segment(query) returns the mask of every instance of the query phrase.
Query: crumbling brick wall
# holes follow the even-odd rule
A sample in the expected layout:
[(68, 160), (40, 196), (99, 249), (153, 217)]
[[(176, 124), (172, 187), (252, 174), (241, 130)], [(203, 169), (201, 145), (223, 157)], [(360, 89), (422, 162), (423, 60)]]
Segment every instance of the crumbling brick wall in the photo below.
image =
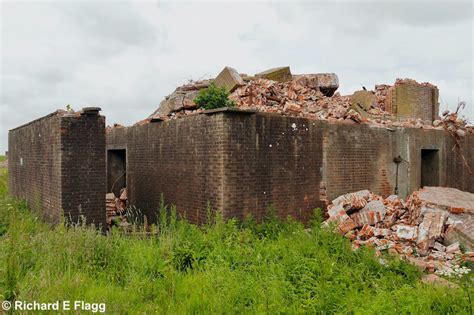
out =
[[(361, 189), (368, 189), (385, 196), (394, 193), (397, 175), (394, 157), (400, 156), (403, 161), (398, 167), (398, 192), (403, 197), (420, 187), (421, 149), (438, 150), (439, 186), (447, 186), (474, 192), (473, 172), (474, 168), (474, 135), (467, 135), (459, 139), (460, 151), (455, 148), (455, 139), (443, 130), (408, 128), (377, 128), (365, 125), (329, 122), (261, 113), (219, 110), (164, 122), (153, 122), (126, 128), (112, 128), (107, 133), (107, 149), (126, 149), (126, 176), (129, 204), (137, 207), (153, 222), (163, 194), (167, 204), (175, 204), (182, 215), (192, 222), (201, 223), (207, 221), (207, 204), (214, 210), (221, 210), (226, 218), (235, 217), (242, 219), (249, 214), (260, 220), (264, 217), (269, 206), (273, 205), (281, 217), (291, 216), (304, 222), (309, 219), (314, 208), (323, 207), (326, 197), (330, 200), (342, 194)], [(49, 222), (56, 223), (64, 216), (75, 223), (82, 214), (92, 223), (105, 224), (106, 164), (105, 119), (92, 110), (74, 114), (54, 113), (14, 129), (9, 132), (9, 187), (11, 195), (24, 199)]]
[(127, 187), (130, 204), (135, 206), (153, 220), (162, 193), (167, 203), (175, 204), (182, 215), (192, 222), (201, 223), (207, 219), (206, 209), (209, 203), (214, 211), (221, 210), (225, 218), (236, 217), (242, 219), (250, 212), (256, 219), (261, 219), (270, 205), (274, 205), (282, 217), (291, 215), (300, 220), (307, 221), (315, 207), (322, 206), (319, 195), (312, 192), (318, 191), (321, 177), (321, 132), (307, 120), (285, 117), (276, 117), (263, 114), (251, 115), (247, 113), (219, 112), (207, 115), (192, 116), (185, 119), (154, 123), (126, 128), (112, 128), (107, 135), (107, 146), (109, 150), (127, 148)]
[(98, 115), (96, 110), (72, 114), (58, 111), (9, 131), (9, 193), (13, 196), (25, 200), (32, 210), (36, 211), (47, 221), (54, 224), (60, 223), (62, 216), (68, 221), (77, 222), (80, 215), (84, 215), (88, 223), (105, 224), (105, 118)]
[[(209, 201), (213, 210), (221, 210), (226, 218), (235, 217), (242, 219), (250, 213), (257, 219), (263, 219), (269, 206), (273, 205), (281, 217), (291, 216), (304, 222), (309, 219), (314, 208), (324, 206), (325, 196), (330, 200), (342, 194), (357, 190), (368, 189), (385, 196), (395, 193), (397, 168), (394, 158), (400, 156), (403, 160), (398, 169), (398, 192), (403, 197), (420, 188), (421, 149), (439, 150), (439, 182), (441, 186), (450, 186), (473, 192), (472, 179), (460, 157), (449, 149), (452, 144), (449, 134), (441, 130), (432, 130), (409, 128), (376, 128), (365, 125), (329, 122), (269, 114), (228, 111), (218, 111), (208, 115), (203, 114), (165, 122), (159, 122), (126, 128), (111, 128), (108, 133), (108, 149), (127, 149), (127, 187), (131, 204), (139, 208), (153, 220), (162, 193), (167, 203), (175, 204), (182, 215), (194, 223), (204, 222), (207, 216), (206, 208)], [(468, 163), (473, 169), (472, 146), (474, 136), (466, 136), (462, 143)]]
[(439, 92), (436, 86), (426, 84), (420, 84), (412, 80), (397, 80), (394, 86), (390, 87), (388, 90), (385, 109), (393, 113), (398, 117), (404, 119), (412, 118), (430, 122), (434, 121), (439, 116), (439, 105), (438, 100)]

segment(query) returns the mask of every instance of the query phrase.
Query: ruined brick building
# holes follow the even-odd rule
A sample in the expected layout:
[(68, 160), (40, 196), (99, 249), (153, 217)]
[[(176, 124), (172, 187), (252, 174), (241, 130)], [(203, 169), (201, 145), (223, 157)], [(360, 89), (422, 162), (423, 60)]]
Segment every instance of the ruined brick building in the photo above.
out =
[[(225, 218), (236, 217), (241, 219), (250, 214), (260, 220), (271, 204), (283, 218), (290, 215), (301, 221), (308, 221), (314, 208), (325, 206), (326, 201), (348, 192), (365, 189), (387, 196), (395, 193), (404, 196), (423, 186), (446, 186), (474, 192), (474, 135), (468, 127), (453, 136), (453, 131), (432, 123), (438, 119), (438, 91), (434, 86), (406, 83), (378, 88), (369, 95), (361, 91), (346, 99), (338, 95), (318, 96), (320, 101), (329, 102), (324, 118), (317, 110), (313, 117), (310, 106), (319, 106), (316, 100), (307, 106), (299, 101), (280, 100), (283, 112), (274, 111), (267, 103), (256, 107), (241, 106), (211, 110), (195, 110), (183, 100), (179, 102), (183, 107), (167, 116), (155, 115), (133, 126), (107, 128), (98, 108), (88, 108), (76, 113), (59, 111), (12, 130), (9, 134), (9, 185), (11, 195), (25, 199), (32, 208), (41, 211), (43, 217), (51, 222), (58, 222), (62, 216), (74, 222), (83, 214), (89, 222), (106, 225), (105, 193), (113, 191), (117, 196), (122, 188), (127, 187), (128, 205), (140, 209), (152, 221), (163, 195), (167, 204), (174, 204), (182, 216), (195, 223), (203, 222), (207, 217), (206, 207), (222, 211)], [(381, 107), (395, 118), (387, 125), (373, 114)], [(340, 118), (332, 107), (330, 99), (343, 99), (345, 111)], [(262, 102), (257, 96), (250, 95), (250, 102)], [(383, 95), (383, 106), (378, 106), (379, 94)], [(400, 119), (411, 119), (412, 124), (400, 123)], [(247, 97), (238, 90), (240, 101)], [(317, 93), (328, 91), (321, 88)]]

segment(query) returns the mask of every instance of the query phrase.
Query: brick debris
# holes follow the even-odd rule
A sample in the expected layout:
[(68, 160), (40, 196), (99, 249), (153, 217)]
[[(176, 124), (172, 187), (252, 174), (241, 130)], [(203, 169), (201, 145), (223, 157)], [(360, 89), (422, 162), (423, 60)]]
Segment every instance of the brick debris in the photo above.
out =
[(121, 227), (125, 227), (129, 226), (129, 224), (126, 217), (127, 201), (128, 200), (126, 187), (120, 190), (120, 196), (116, 197), (114, 193), (112, 192), (106, 194), (106, 222), (108, 226), (117, 225)]
[[(202, 113), (205, 109), (197, 107), (194, 101), (200, 90), (208, 87), (212, 82), (227, 89), (230, 93), (229, 98), (234, 101), (237, 108), (244, 109), (249, 109), (288, 116), (351, 123), (364, 123), (383, 128), (398, 127), (405, 127), (429, 129), (445, 129), (451, 134), (459, 138), (468, 133), (474, 133), (474, 128), (458, 113), (459, 108), (455, 113), (445, 112), (442, 117), (438, 117), (437, 87), (428, 82), (420, 83), (411, 79), (396, 79), (394, 85), (381, 84), (375, 86), (373, 91), (364, 88), (349, 95), (342, 95), (338, 92), (339, 82), (337, 75), (333, 73), (292, 74), (289, 67), (274, 68), (251, 76), (239, 73), (233, 68), (225, 67), (215, 79), (192, 81), (178, 88), (161, 102), (157, 110), (145, 119), (134, 125), (142, 125), (154, 120), (169, 120)], [(396, 102), (397, 94), (396, 88), (408, 87), (415, 91), (419, 90), (427, 95), (434, 95), (425, 106), (430, 105), (432, 114), (429, 120), (424, 114), (421, 118), (414, 112), (410, 117), (401, 117), (397, 116), (398, 107)], [(426, 98), (412, 101), (427, 102)]]
[(350, 193), (340, 196), (333, 200), (327, 208), (328, 219), (324, 223), (325, 227), (334, 224), (336, 231), (350, 239), (354, 249), (358, 249), (362, 245), (374, 247), (378, 256), (385, 251), (391, 254), (399, 255), (424, 270), (441, 275), (456, 276), (469, 272), (469, 268), (461, 267), (462, 263), (466, 261), (474, 262), (474, 194), (451, 188), (439, 187), (426, 187), (409, 195), (406, 201), (394, 195), (384, 198), (367, 190)]

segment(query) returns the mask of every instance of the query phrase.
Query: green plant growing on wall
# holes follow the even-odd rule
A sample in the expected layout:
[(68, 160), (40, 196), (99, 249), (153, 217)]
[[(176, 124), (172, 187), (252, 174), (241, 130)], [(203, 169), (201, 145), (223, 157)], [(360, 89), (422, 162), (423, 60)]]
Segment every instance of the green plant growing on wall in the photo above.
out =
[(198, 95), (194, 100), (197, 107), (201, 107), (207, 110), (212, 109), (226, 107), (232, 107), (236, 104), (231, 100), (228, 99), (229, 93), (224, 87), (218, 87), (212, 82), (209, 87), (200, 91)]

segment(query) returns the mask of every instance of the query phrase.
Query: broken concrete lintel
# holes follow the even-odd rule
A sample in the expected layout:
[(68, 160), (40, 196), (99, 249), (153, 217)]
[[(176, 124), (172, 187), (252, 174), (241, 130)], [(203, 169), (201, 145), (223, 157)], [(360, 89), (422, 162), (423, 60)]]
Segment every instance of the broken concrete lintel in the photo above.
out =
[(367, 111), (376, 106), (376, 102), (375, 95), (373, 92), (374, 91), (358, 90), (353, 93), (351, 97), (351, 104), (357, 104), (361, 106), (363, 110)]
[(279, 82), (286, 82), (292, 80), (292, 77), (289, 65), (284, 67), (273, 68), (256, 74), (255, 77), (259, 78), (263, 78)]
[(324, 95), (329, 97), (333, 95), (335, 93), (339, 86), (339, 81), (337, 75), (334, 73), (318, 73), (317, 75), (316, 73), (319, 89)]
[(224, 112), (231, 113), (243, 114), (250, 115), (257, 113), (257, 110), (249, 109), (241, 109), (230, 107), (221, 107), (223, 108), (219, 108), (207, 110), (203, 111), (202, 114), (211, 115), (218, 113)]
[(213, 81), (214, 82), (216, 86), (223, 87), (229, 92), (233, 92), (236, 88), (245, 84), (244, 80), (241, 77), (237, 71), (233, 68), (229, 67), (225, 67)]
[(99, 107), (84, 107), (80, 112), (81, 115), (98, 115), (101, 110), (101, 108)]

